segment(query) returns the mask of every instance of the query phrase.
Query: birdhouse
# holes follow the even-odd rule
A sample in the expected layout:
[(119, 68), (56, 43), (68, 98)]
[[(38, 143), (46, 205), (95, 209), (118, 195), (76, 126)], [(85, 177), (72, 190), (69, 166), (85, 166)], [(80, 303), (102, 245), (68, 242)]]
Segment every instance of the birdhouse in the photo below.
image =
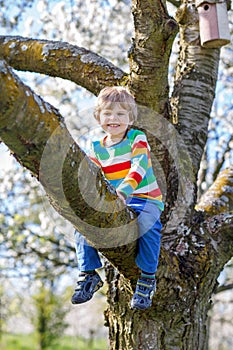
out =
[(230, 34), (228, 17), (227, 12), (227, 6), (226, 1), (222, 0), (209, 0), (205, 1), (201, 0), (196, 0), (196, 6), (198, 11), (199, 19), (200, 38), (202, 46), (208, 48), (218, 48), (227, 44), (230, 43)]

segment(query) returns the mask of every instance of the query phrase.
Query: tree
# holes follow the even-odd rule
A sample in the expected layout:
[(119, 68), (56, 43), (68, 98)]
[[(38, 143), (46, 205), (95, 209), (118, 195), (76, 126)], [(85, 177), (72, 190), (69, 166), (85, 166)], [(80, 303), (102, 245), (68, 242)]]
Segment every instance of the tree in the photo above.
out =
[[(62, 293), (56, 291), (59, 278), (68, 269), (75, 264), (74, 252), (67, 239), (55, 227), (55, 221), (59, 227), (60, 218), (57, 214), (50, 211), (50, 218), (46, 213), (46, 203), (43, 199), (40, 186), (22, 167), (16, 166), (8, 174), (5, 170), (0, 180), (0, 195), (1, 199), (0, 210), (0, 220), (1, 230), (0, 234), (1, 248), (1, 286), (9, 286), (0, 290), (1, 298), (1, 335), (9, 318), (15, 316), (18, 309), (25, 315), (25, 306), (22, 300), (25, 296), (25, 281), (28, 281), (27, 290), (30, 294), (30, 285), (34, 291), (32, 297), (34, 304), (31, 319), (35, 327), (39, 348), (44, 349), (56, 342), (68, 325), (65, 321), (65, 316), (69, 310), (67, 301)], [(31, 313), (27, 302), (27, 316)], [(63, 227), (64, 233), (68, 230)], [(19, 297), (20, 291), (23, 297)]]
[[(46, 201), (39, 183), (24, 169), (18, 165), (9, 172), (4, 171), (0, 179), (0, 196), (1, 200), (0, 207), (0, 237), (1, 247), (0, 251), (1, 257), (1, 278), (26, 277), (31, 281), (47, 277), (54, 278), (62, 274), (68, 269), (75, 265), (75, 254), (67, 234), (68, 228), (56, 212), (52, 211)], [(42, 245), (44, 250), (39, 249)], [(65, 231), (66, 237), (63, 236)]]
[[(0, 136), (22, 166), (26, 167), (41, 183), (56, 210), (82, 232), (89, 242), (103, 253), (110, 263), (107, 269), (107, 279), (109, 286), (108, 297), (109, 307), (105, 314), (109, 332), (111, 349), (184, 349), (188, 350), (207, 349), (208, 333), (208, 311), (211, 305), (211, 297), (217, 286), (216, 280), (224, 265), (233, 256), (232, 217), (233, 198), (232, 193), (233, 168), (229, 167), (221, 172), (212, 186), (197, 202), (197, 177), (207, 137), (211, 109), (215, 95), (220, 49), (207, 49), (200, 46), (197, 11), (194, 2), (180, 3), (175, 20), (169, 16), (165, 2), (132, 0), (135, 35), (129, 54), (129, 73), (89, 50), (66, 43), (7, 36), (1, 37), (0, 44), (1, 67)], [(134, 262), (137, 232), (135, 215), (121, 204), (114, 192), (93, 164), (89, 162), (85, 154), (73, 140), (58, 110), (44, 101), (20, 80), (11, 68), (36, 72), (71, 80), (96, 95), (105, 85), (123, 85), (128, 87), (134, 95), (139, 106), (140, 116), (138, 124), (147, 133), (156, 162), (157, 173), (164, 193), (166, 208), (163, 215), (164, 230), (158, 278), (158, 288), (152, 308), (144, 312), (132, 311), (129, 307), (129, 302), (138, 272)], [(168, 77), (168, 67), (173, 43), (178, 31), (180, 35), (178, 60), (172, 94), (169, 98)]]
[(64, 331), (68, 326), (68, 325), (64, 320), (69, 308), (64, 308), (65, 298), (60, 295), (56, 295), (54, 292), (52, 283), (54, 282), (50, 281), (50, 286), (47, 286), (43, 283), (40, 284), (38, 292), (33, 296), (35, 308), (36, 308), (36, 317), (33, 317), (33, 321), (35, 328), (38, 340), (39, 348), (41, 350), (45, 349), (54, 344), (62, 335)]

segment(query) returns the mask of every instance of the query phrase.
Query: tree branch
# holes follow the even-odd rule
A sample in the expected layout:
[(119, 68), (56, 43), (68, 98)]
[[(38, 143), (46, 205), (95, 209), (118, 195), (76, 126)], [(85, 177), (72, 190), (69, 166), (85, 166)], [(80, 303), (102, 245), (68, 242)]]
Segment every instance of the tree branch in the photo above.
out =
[(107, 60), (91, 51), (81, 47), (71, 45), (67, 43), (61, 42), (33, 39), (16, 36), (0, 36), (0, 58), (6, 60), (9, 65), (18, 70), (42, 73), (51, 76), (59, 77), (70, 80), (85, 88), (94, 94), (98, 94), (101, 89), (107, 85), (118, 85), (127, 80), (127, 74)]
[(206, 213), (211, 216), (216, 215), (222, 213), (233, 213), (233, 166), (220, 172), (216, 180), (208, 190), (201, 198), (196, 208), (198, 210), (204, 211)]
[(144, 0), (138, 1), (132, 0), (132, 11), (134, 19), (135, 33), (135, 38), (129, 53), (129, 57), (131, 70), (131, 80), (130, 85), (132, 90), (137, 97), (138, 102), (151, 108), (157, 112), (163, 115), (168, 113), (167, 109), (168, 99), (168, 68), (171, 50), (173, 42), (178, 30), (177, 22), (169, 16), (164, 1)]
[(181, 1), (177, 0), (169, 0), (168, 2), (172, 4), (173, 5), (178, 8), (181, 4)]
[[(202, 220), (198, 226), (199, 236), (205, 238), (205, 244), (203, 244), (203, 249), (202, 254), (206, 248), (204, 248), (208, 246), (208, 255), (209, 264), (211, 261), (211, 268), (214, 268), (214, 274), (217, 270), (220, 273), (224, 265), (232, 258), (233, 254), (233, 212), (229, 213), (223, 213), (209, 217), (209, 216), (205, 217), (205, 215), (201, 218), (205, 220)], [(196, 233), (195, 235), (192, 237), (196, 237)]]
[(108, 259), (114, 265), (126, 276), (134, 276), (136, 268), (134, 261), (137, 233), (136, 215), (129, 209), (124, 207), (113, 190), (105, 180), (100, 171), (86, 156), (72, 138), (65, 125), (62, 117), (57, 110), (34, 93), (29, 87), (25, 86), (4, 61), (0, 61), (0, 137), (21, 164), (32, 172), (35, 177), (41, 182), (49, 198), (50, 202), (59, 213), (73, 224), (87, 239), (92, 245), (101, 250)]
[(202, 156), (207, 137), (210, 113), (215, 95), (215, 89), (218, 72), (218, 66), (220, 49), (208, 49), (200, 47), (199, 28), (199, 21), (197, 12), (193, 2), (183, 5), (177, 12), (176, 18), (180, 26), (179, 56), (177, 63), (174, 87), (171, 99), (172, 117), (173, 123), (177, 125), (177, 129), (188, 149), (192, 160), (194, 175), (197, 176), (199, 169)]
[(219, 286), (216, 290), (215, 293), (216, 294), (226, 291), (231, 290), (233, 289), (233, 283), (231, 283), (231, 284)]
[(219, 256), (222, 256), (222, 260), (226, 263), (233, 255), (233, 234), (232, 236), (233, 228), (233, 166), (220, 172), (215, 182), (201, 198), (196, 208), (199, 212), (203, 212), (206, 218), (200, 230), (204, 229), (209, 235), (214, 249), (218, 252)]
[(226, 161), (227, 154), (231, 152), (231, 143), (233, 140), (233, 136), (232, 134), (230, 138), (227, 142), (226, 148), (225, 149), (223, 153), (219, 155), (220, 152), (217, 154), (216, 159), (217, 157), (215, 167), (213, 174), (213, 176), (214, 182), (223, 166), (225, 161)]

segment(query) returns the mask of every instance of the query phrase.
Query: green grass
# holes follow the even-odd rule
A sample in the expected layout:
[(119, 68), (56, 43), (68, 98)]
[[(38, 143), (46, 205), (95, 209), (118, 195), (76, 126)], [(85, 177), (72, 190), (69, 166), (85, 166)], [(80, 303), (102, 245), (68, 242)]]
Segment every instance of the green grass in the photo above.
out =
[[(94, 340), (91, 343), (89, 340), (81, 339), (81, 338), (65, 336), (57, 341), (57, 344), (46, 348), (46, 350), (108, 350), (106, 339), (102, 339)], [(0, 346), (1, 350), (35, 350), (39, 349), (37, 344), (35, 335), (31, 334), (27, 335), (21, 334), (3, 334), (0, 342)]]

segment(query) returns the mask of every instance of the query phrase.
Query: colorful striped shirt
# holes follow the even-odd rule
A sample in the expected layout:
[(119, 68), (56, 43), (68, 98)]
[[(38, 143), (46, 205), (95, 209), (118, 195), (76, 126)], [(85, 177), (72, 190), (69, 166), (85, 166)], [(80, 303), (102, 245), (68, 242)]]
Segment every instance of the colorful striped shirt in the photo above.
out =
[(145, 200), (153, 201), (162, 211), (164, 207), (162, 200), (162, 194), (158, 186), (156, 178), (153, 171), (150, 154), (150, 148), (145, 134), (141, 131), (134, 129), (130, 129), (127, 133), (122, 141), (114, 145), (108, 147), (104, 145), (104, 139), (92, 142), (92, 152), (90, 156), (91, 160), (95, 162), (102, 170), (106, 178), (116, 189), (122, 193), (125, 198), (130, 197), (136, 197)]

